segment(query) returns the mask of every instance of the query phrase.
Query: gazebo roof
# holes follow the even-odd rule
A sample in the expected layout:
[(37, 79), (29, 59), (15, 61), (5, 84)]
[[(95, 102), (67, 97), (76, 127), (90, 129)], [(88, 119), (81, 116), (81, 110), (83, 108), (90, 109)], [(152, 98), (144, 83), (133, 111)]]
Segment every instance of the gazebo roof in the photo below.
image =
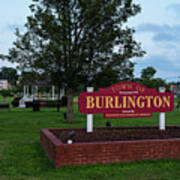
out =
[(46, 87), (54, 85), (51, 83), (51, 81), (50, 77), (46, 77), (45, 79), (41, 80), (35, 80), (31, 81), (27, 79), (23, 80), (22, 84), (24, 85), (35, 86), (45, 86)]

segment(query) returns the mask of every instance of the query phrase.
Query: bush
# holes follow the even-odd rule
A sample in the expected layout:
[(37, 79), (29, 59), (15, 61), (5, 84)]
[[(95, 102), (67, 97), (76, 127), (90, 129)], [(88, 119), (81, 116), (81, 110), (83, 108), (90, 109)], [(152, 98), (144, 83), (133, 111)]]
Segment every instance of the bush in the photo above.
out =
[(45, 103), (45, 107), (56, 107), (57, 105), (57, 101), (56, 100), (52, 101), (54, 100), (50, 101), (48, 101)]
[(19, 106), (19, 102), (21, 98), (22, 97), (15, 97), (12, 102), (11, 105), (12, 103), (13, 107), (18, 107)]
[(27, 101), (25, 102), (26, 108), (34, 107), (33, 106), (33, 102), (31, 101)]
[(12, 97), (14, 95), (12, 91), (11, 90), (7, 90), (4, 89), (0, 90), (0, 94), (5, 98), (8, 97)]

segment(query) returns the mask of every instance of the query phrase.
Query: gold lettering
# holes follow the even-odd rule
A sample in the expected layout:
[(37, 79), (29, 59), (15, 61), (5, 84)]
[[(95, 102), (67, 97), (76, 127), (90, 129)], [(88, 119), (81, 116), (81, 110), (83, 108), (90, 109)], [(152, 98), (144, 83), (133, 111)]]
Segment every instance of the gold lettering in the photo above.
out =
[(153, 96), (145, 96), (145, 97), (147, 100), (147, 108), (151, 108), (151, 99), (153, 99)]
[(105, 109), (112, 108), (121, 109), (121, 108), (125, 109), (130, 108), (134, 109), (135, 108), (151, 108), (152, 106), (156, 108), (161, 108), (159, 107), (168, 108), (171, 106), (171, 96), (154, 96), (150, 95), (142, 96), (135, 96), (137, 95), (131, 96), (126, 96), (128, 95), (122, 96), (104, 96), (102, 95), (98, 96), (94, 96), (88, 95), (90, 96), (86, 96), (86, 107), (87, 109), (91, 109), (95, 108), (100, 109), (107, 108)]
[(136, 107), (136, 103), (135, 102), (136, 96), (131, 97), (131, 96), (126, 97), (128, 98), (128, 108), (132, 107), (135, 108)]
[(168, 98), (165, 96), (163, 96), (163, 98), (164, 102), (163, 107), (166, 107), (167, 104), (167, 107), (170, 107), (170, 98), (172, 97), (168, 96)]
[(122, 85), (122, 90), (126, 90), (126, 85)]
[(140, 97), (137, 97), (137, 106), (140, 108), (144, 108), (145, 103), (141, 101), (145, 99), (146, 98), (142, 96), (138, 96)]
[(157, 108), (160, 108), (162, 105), (162, 100), (160, 96), (155, 96), (154, 99), (153, 104), (154, 102), (154, 106)]
[(95, 105), (94, 101), (94, 97), (92, 96), (87, 96), (86, 99), (86, 103), (87, 101), (86, 107), (87, 109), (94, 108)]
[(125, 96), (123, 96), (123, 108), (126, 108), (127, 106), (127, 97)]
[(113, 97), (111, 96), (106, 96), (105, 99), (105, 108), (114, 108), (113, 103)]
[(128, 90), (131, 90), (132, 89), (132, 85), (128, 84), (127, 87), (128, 85)]
[(119, 97), (117, 96), (115, 96), (115, 108), (121, 108), (121, 104), (119, 104)]
[[(96, 106), (99, 110), (100, 109), (104, 107), (104, 96), (96, 96)], [(100, 100), (101, 98), (101, 102)]]

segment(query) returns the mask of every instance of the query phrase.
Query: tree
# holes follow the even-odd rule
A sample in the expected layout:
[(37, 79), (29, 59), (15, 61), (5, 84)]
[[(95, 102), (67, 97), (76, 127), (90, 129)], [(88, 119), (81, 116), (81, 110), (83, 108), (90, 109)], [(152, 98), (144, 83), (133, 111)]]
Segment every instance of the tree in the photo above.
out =
[(2, 95), (4, 99), (7, 97), (12, 97), (13, 95), (13, 91), (8, 89), (9, 90), (5, 89), (1, 89), (3, 90), (0, 90), (0, 95)]
[(65, 85), (67, 89), (68, 105), (68, 109), (67, 118), (69, 122), (73, 122), (73, 91), (80, 81), (86, 82), (85, 85), (91, 85), (97, 75), (106, 71), (119, 71), (118, 73), (122, 74), (123, 69), (128, 69), (131, 63), (130, 58), (137, 56), (141, 56), (145, 53), (140, 49), (140, 44), (135, 41), (133, 37), (134, 30), (124, 26), (128, 19), (140, 12), (140, 7), (132, 2), (132, 0), (51, 0), (33, 0), (34, 2), (30, 7), (32, 15), (28, 17), (26, 25), (27, 30), (24, 34), (20, 34), (18, 29), (16, 33), (17, 39), (14, 43), (14, 48), (9, 49), (9, 55), (0, 57), (10, 60), (8, 61), (19, 63), (20, 68), (28, 68), (41, 72), (49, 73), (53, 77), (58, 77), (55, 81), (60, 85)]
[(160, 78), (153, 78), (151, 79), (143, 79), (141, 82), (141, 83), (149, 88), (156, 88), (158, 91), (159, 87), (165, 87), (167, 91), (169, 89), (168, 86), (164, 80)]
[(15, 86), (18, 79), (18, 77), (17, 70), (13, 68), (9, 67), (2, 67), (0, 70), (0, 79), (4, 79), (8, 80), (8, 81), (10, 84)]
[(155, 76), (156, 71), (153, 67), (149, 66), (149, 67), (143, 69), (141, 73), (141, 78), (144, 79), (149, 79), (153, 78), (154, 74)]
[(36, 85), (37, 81), (38, 83), (39, 77), (40, 76), (37, 72), (27, 71), (22, 71), (21, 73), (20, 80), (19, 84), (23, 85), (32, 84)]
[[(127, 63), (127, 62), (121, 62), (123, 63), (115, 68), (117, 69), (113, 68), (114, 69), (110, 68), (102, 69), (103, 70), (96, 74), (97, 75), (93, 78), (93, 82), (92, 83), (94, 87), (99, 88), (103, 88), (111, 86), (113, 84), (117, 83), (121, 81), (131, 81), (133, 80), (133, 76), (134, 64), (131, 62), (129, 62), (128, 66)], [(122, 65), (125, 64), (126, 64), (126, 65)]]
[(142, 69), (141, 74), (141, 78), (135, 78), (134, 81), (142, 84), (149, 88), (156, 88), (158, 90), (161, 86), (166, 88), (166, 90), (169, 90), (169, 88), (166, 82), (164, 82), (166, 81), (160, 78), (153, 78), (154, 74), (155, 76), (156, 70), (156, 69), (150, 66), (149, 67)]

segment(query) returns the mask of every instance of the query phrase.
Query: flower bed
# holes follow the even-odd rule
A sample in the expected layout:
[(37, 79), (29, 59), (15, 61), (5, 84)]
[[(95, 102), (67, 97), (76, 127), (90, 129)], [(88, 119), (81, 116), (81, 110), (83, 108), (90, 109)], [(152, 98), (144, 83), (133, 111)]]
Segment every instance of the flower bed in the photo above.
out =
[[(49, 159), (54, 162), (55, 167), (60, 167), (66, 165), (74, 165), (95, 164), (99, 164), (112, 163), (124, 161), (125, 162), (130, 161), (150, 159), (160, 159), (164, 158), (175, 159), (180, 159), (180, 127), (176, 126), (171, 127), (167, 127), (166, 131), (159, 131), (157, 127), (128, 127), (106, 128), (95, 128), (93, 133), (86, 133), (86, 130), (78, 128), (77, 129), (45, 129), (41, 130), (41, 144), (45, 151)], [(75, 131), (75, 136), (72, 137), (73, 143), (71, 144), (67, 144), (67, 140), (69, 139), (69, 133), (73, 130)]]

